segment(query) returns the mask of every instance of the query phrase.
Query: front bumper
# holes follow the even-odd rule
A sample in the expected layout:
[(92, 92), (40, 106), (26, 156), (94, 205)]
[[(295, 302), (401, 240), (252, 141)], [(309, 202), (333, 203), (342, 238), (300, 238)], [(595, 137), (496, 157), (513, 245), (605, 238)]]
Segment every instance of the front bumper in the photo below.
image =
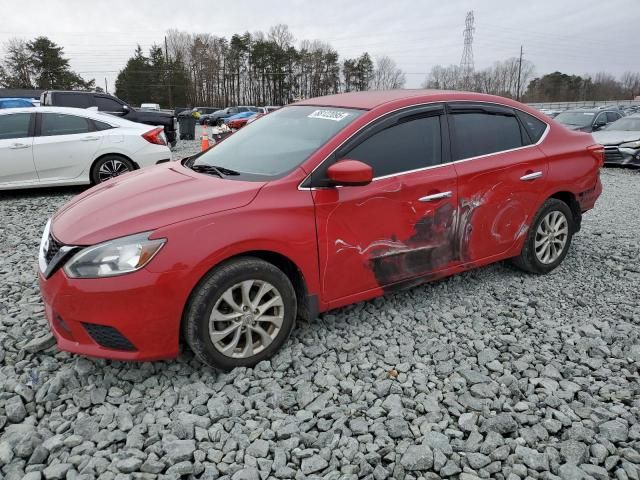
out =
[(605, 165), (610, 165), (631, 166), (640, 167), (640, 149), (626, 148), (622, 148), (615, 146), (605, 146), (605, 159), (604, 161)]
[(179, 350), (179, 336), (182, 311), (186, 300), (184, 292), (178, 290), (176, 286), (181, 284), (179, 272), (154, 273), (145, 269), (129, 274), (105, 279), (69, 279), (61, 268), (46, 280), (39, 271), (39, 283), (49, 326), (61, 350), (84, 355), (119, 360), (156, 360), (176, 357)]

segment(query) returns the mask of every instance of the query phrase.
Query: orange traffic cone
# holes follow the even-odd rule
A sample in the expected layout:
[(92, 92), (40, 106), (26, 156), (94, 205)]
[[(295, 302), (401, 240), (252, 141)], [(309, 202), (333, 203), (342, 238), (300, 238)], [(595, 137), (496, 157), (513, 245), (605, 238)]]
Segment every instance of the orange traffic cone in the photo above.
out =
[(207, 130), (205, 125), (202, 136), (201, 143), (201, 151), (205, 151), (205, 150), (209, 149), (209, 139)]

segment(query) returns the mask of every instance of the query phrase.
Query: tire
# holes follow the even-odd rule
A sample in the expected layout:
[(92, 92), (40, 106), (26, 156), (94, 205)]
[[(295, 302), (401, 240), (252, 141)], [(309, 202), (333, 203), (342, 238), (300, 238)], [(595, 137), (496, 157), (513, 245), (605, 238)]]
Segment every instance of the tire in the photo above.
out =
[[(285, 343), (294, 327), (297, 314), (297, 303), (294, 289), (288, 277), (274, 265), (254, 257), (242, 257), (220, 265), (204, 277), (192, 293), (183, 316), (183, 323), (185, 339), (197, 358), (211, 367), (226, 370), (241, 366), (250, 367), (272, 356)], [(249, 286), (247, 291), (250, 307), (244, 299), (244, 286)], [(258, 315), (260, 310), (254, 307), (265, 307), (270, 302), (274, 304)]]
[(541, 207), (536, 214), (530, 227), (520, 255), (511, 260), (516, 266), (525, 271), (538, 274), (546, 274), (558, 267), (567, 255), (576, 227), (574, 216), (568, 205), (561, 200), (549, 198)]
[[(118, 155), (105, 155), (93, 164), (90, 174), (92, 183), (96, 185), (112, 178), (134, 170), (135, 168), (132, 162), (126, 158)], [(112, 174), (108, 175), (110, 171)]]

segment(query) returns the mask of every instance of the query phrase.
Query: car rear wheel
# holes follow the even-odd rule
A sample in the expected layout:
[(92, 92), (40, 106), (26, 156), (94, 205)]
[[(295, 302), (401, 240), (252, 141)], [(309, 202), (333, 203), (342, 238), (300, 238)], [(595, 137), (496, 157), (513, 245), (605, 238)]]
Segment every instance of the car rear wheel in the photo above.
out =
[(210, 272), (200, 283), (193, 292), (184, 314), (184, 329), (186, 340), (194, 353), (199, 359), (210, 366), (226, 370), (239, 366), (252, 366), (261, 361), (270, 358), (286, 341), (294, 326), (297, 310), (295, 291), (288, 277), (274, 265), (254, 257), (244, 257), (224, 264)]
[(547, 200), (538, 211), (530, 227), (522, 250), (519, 256), (513, 259), (513, 264), (526, 271), (539, 274), (548, 273), (557, 267), (567, 255), (575, 229), (575, 222), (572, 212), (568, 205), (560, 200), (551, 198)]
[(94, 184), (98, 184), (115, 177), (134, 170), (134, 167), (131, 161), (123, 157), (116, 155), (107, 155), (98, 160), (93, 166), (91, 172), (91, 179)]

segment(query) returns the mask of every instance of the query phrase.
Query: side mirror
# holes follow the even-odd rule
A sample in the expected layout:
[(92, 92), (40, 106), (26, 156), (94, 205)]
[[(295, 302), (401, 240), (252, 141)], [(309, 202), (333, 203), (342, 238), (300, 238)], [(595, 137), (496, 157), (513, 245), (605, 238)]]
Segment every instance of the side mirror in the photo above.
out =
[(347, 160), (341, 160), (330, 166), (327, 170), (327, 175), (329, 179), (334, 185), (353, 186), (361, 186), (369, 184), (373, 178), (373, 170), (369, 165), (357, 160)]
[(606, 122), (604, 121), (599, 121), (594, 124), (594, 128), (597, 129), (604, 128), (602, 127), (606, 126)]
[(125, 115), (129, 113), (131, 110), (129, 106), (127, 105), (123, 105), (122, 108), (122, 110)]

